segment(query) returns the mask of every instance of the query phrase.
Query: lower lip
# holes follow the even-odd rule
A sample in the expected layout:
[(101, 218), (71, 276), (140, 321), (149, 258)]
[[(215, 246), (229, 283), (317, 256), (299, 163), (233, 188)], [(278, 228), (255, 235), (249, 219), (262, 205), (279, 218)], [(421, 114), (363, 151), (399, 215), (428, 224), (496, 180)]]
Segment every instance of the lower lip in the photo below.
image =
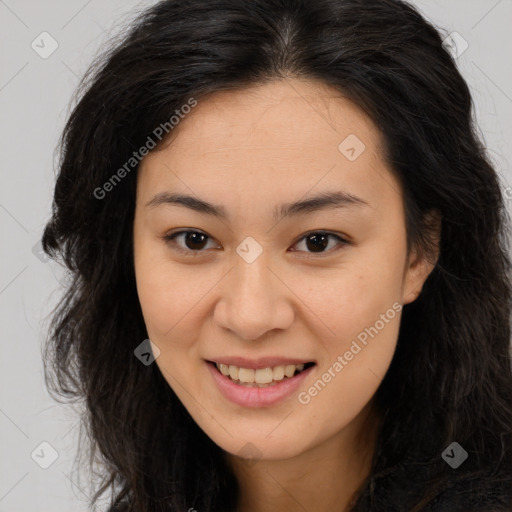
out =
[(266, 387), (250, 387), (237, 384), (229, 378), (220, 373), (213, 364), (207, 362), (206, 364), (214, 380), (222, 394), (229, 400), (238, 405), (251, 408), (266, 407), (274, 405), (285, 399), (297, 391), (301, 384), (315, 366), (309, 367), (293, 377), (284, 379), (277, 384)]

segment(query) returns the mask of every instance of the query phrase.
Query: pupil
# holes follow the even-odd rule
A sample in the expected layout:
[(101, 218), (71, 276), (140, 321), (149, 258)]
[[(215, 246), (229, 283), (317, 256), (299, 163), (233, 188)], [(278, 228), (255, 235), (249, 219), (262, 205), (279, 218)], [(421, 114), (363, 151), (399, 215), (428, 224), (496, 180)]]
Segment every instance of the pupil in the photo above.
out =
[[(308, 248), (313, 250), (311, 251), (314, 252), (321, 252), (321, 249), (325, 249), (325, 248), (328, 244), (328, 239), (327, 235), (323, 234), (314, 234), (307, 237), (307, 240)], [(310, 244), (308, 243), (313, 241), (316, 240), (316, 241), (315, 243), (314, 241), (312, 246), (308, 245)], [(323, 240), (319, 243), (317, 242), (320, 237)]]
[[(199, 233), (188, 233), (186, 236), (186, 244), (189, 249), (196, 250), (203, 248), (201, 247), (190, 247), (190, 242), (193, 246), (194, 244), (195, 243), (200, 245), (203, 243), (204, 245), (204, 238), (206, 238), (206, 235)], [(202, 242), (197, 239), (193, 238), (195, 237), (201, 237), (203, 238)]]

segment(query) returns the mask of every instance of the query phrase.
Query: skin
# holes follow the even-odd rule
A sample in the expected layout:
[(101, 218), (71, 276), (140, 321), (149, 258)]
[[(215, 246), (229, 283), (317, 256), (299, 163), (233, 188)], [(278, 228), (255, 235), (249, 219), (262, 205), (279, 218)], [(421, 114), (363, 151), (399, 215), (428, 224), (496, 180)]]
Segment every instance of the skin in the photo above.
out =
[[(402, 306), (416, 299), (434, 264), (413, 251), (407, 253), (403, 191), (382, 156), (380, 134), (369, 118), (354, 104), (326, 85), (312, 81), (288, 79), (235, 91), (217, 92), (202, 99), (174, 130), (171, 143), (145, 157), (139, 168), (134, 233), (134, 260), (138, 293), (149, 338), (161, 351), (155, 363), (190, 414), (210, 438), (224, 450), (241, 486), (239, 511), (250, 512), (313, 510), (317, 512), (347, 509), (353, 494), (369, 473), (379, 419), (371, 400), (387, 371), (396, 347), (401, 311), (388, 321), (308, 404), (299, 403), (297, 392), (275, 406), (251, 409), (233, 404), (219, 392), (204, 362), (224, 355), (249, 357), (286, 356), (317, 362), (299, 391), (307, 391), (350, 347), (357, 335), (374, 324), (395, 302)], [(326, 190), (342, 190), (362, 198), (369, 206), (348, 206), (274, 220), (271, 213), (276, 205), (296, 201)], [(176, 205), (145, 206), (155, 195), (163, 191), (185, 193), (225, 207), (230, 217), (226, 221)], [(322, 254), (315, 251), (303, 236), (320, 229), (332, 232), (351, 242), (343, 246), (333, 237)], [(264, 251), (249, 265), (235, 250), (248, 235), (255, 239)], [(366, 145), (364, 151), (352, 162), (337, 147), (351, 133)], [(200, 245), (200, 237), (187, 245), (184, 235), (168, 243), (161, 237), (180, 228), (202, 231), (210, 237)], [(175, 246), (190, 250), (200, 248), (193, 257), (178, 253)]]

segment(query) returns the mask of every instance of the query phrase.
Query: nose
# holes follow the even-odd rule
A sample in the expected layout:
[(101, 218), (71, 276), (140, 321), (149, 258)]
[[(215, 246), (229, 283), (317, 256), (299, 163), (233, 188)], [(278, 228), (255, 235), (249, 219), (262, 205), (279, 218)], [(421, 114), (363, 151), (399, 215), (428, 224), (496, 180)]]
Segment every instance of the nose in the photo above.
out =
[(221, 297), (216, 304), (214, 315), (215, 324), (234, 333), (238, 337), (245, 340), (255, 340), (261, 338), (266, 333), (275, 329), (288, 329), (294, 320), (293, 293), (276, 270), (270, 267), (266, 258), (261, 256), (251, 263), (247, 263), (242, 259), (236, 262), (235, 266), (222, 283), (220, 291)]

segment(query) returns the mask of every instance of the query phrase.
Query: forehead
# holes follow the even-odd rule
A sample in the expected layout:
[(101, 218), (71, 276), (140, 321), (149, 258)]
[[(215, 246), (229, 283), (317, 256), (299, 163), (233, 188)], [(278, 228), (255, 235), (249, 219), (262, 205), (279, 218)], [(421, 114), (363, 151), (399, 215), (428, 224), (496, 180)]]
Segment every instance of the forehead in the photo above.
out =
[(178, 150), (191, 150), (190, 142), (194, 142), (195, 154), (199, 148), (201, 153), (212, 153), (232, 147), (249, 149), (260, 143), (265, 148), (281, 150), (298, 150), (302, 148), (332, 147), (336, 150), (341, 138), (351, 133), (358, 134), (361, 139), (366, 139), (370, 145), (380, 142), (378, 131), (369, 118), (359, 108), (333, 88), (316, 81), (282, 80), (247, 88), (213, 93), (199, 100), (198, 104), (188, 116), (184, 116), (177, 127), (177, 135), (172, 145)]
[(280, 203), (287, 199), (293, 201), (313, 190), (342, 189), (359, 196), (365, 196), (369, 201), (385, 194), (383, 187), (391, 188), (390, 194), (400, 194), (399, 187), (383, 159), (381, 147), (382, 138), (372, 121), (355, 105), (334, 89), (322, 83), (289, 79), (243, 89), (217, 92), (202, 98), (190, 113), (182, 118), (171, 134), (171, 143), (161, 150), (151, 153), (142, 161), (140, 169), (140, 193), (146, 195), (170, 190), (196, 194), (202, 197), (211, 197), (214, 191), (216, 202), (230, 203), (250, 200)]

